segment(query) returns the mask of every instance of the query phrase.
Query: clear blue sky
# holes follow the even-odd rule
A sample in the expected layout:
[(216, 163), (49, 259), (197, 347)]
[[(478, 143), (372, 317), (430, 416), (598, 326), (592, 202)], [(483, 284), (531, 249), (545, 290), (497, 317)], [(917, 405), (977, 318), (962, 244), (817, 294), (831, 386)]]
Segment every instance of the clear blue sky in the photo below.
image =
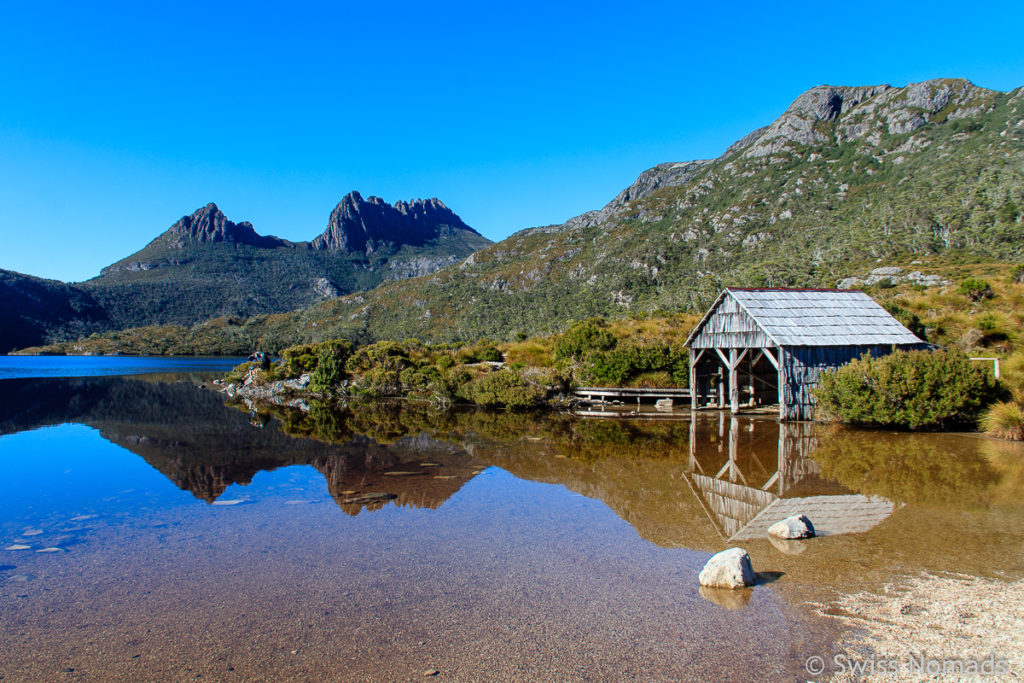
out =
[(777, 117), (797, 95), (816, 84), (903, 84), (938, 77), (965, 77), (982, 86), (1005, 91), (1024, 84), (1024, 3), (781, 3), (423, 2), (321, 3), (287, 2), (50, 3), (9, 0), (0, 3), (0, 267), (76, 282), (142, 247), (181, 216), (213, 200), (235, 221), (250, 220), (259, 232), (301, 241), (320, 234), (336, 201), (353, 189), (390, 200), (437, 196), (486, 236), (497, 240), (525, 227), (555, 223), (604, 204), (645, 169), (657, 163), (718, 156), (730, 142)]

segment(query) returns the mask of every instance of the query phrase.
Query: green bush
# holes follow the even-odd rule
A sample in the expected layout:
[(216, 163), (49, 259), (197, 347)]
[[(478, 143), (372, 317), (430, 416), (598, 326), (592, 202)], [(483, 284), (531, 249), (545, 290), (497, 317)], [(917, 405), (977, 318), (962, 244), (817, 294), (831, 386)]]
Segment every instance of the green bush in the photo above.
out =
[(912, 429), (953, 427), (976, 424), (982, 410), (998, 398), (1001, 392), (996, 381), (986, 369), (970, 362), (962, 353), (951, 351), (898, 351), (880, 358), (873, 358), (867, 354), (843, 367), (823, 374), (814, 392), (819, 417), (855, 424), (904, 427)]
[(988, 282), (979, 278), (969, 278), (960, 282), (957, 291), (976, 302), (993, 297), (993, 290)]
[(686, 385), (688, 376), (687, 350), (668, 345), (648, 342), (640, 343), (631, 342), (618, 345), (614, 348), (606, 351), (590, 351), (584, 357), (584, 366), (581, 372), (581, 380), (589, 384), (620, 386), (643, 374), (663, 372), (671, 376), (672, 382), (682, 386)]
[(504, 369), (480, 377), (460, 387), (456, 392), (459, 397), (478, 405), (492, 407), (502, 406), (510, 409), (535, 407), (543, 403), (546, 396), (546, 390), (527, 381), (518, 372)]
[(502, 362), (504, 358), (501, 352), (493, 343), (482, 341), (459, 350), (458, 355), (459, 362), (470, 364), (485, 362)]
[(588, 351), (606, 351), (615, 347), (617, 343), (615, 336), (607, 329), (607, 323), (601, 318), (592, 318), (574, 324), (559, 337), (555, 346), (555, 359), (566, 359), (570, 358), (581, 359)]
[(311, 372), (315, 369), (317, 362), (317, 352), (312, 344), (292, 346), (281, 351), (281, 355), (286, 365), (289, 374), (294, 377)]
[(321, 393), (333, 393), (346, 377), (344, 362), (329, 352), (325, 351), (319, 355), (317, 364), (310, 376), (309, 389)]
[(408, 351), (403, 345), (392, 341), (383, 341), (361, 347), (352, 354), (347, 363), (348, 373), (357, 374), (369, 371), (376, 368), (386, 368), (394, 370), (400, 370), (409, 365)]

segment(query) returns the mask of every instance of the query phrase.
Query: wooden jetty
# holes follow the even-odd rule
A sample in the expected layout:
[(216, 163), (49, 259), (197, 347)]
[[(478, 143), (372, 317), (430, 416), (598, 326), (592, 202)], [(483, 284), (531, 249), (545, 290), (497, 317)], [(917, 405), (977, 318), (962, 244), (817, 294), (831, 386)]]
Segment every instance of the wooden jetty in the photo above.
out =
[(608, 387), (578, 387), (573, 392), (576, 397), (593, 403), (606, 405), (617, 402), (623, 405), (635, 403), (638, 407), (643, 404), (667, 406), (666, 401), (672, 401), (672, 405), (680, 407), (688, 407), (691, 402), (691, 396), (689, 388), (630, 388)]

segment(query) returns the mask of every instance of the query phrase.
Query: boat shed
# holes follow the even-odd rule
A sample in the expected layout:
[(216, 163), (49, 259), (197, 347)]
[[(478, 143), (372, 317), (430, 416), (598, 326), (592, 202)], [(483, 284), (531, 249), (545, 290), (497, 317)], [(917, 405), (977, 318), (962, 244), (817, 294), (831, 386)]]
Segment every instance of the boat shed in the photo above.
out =
[(906, 350), (929, 348), (927, 344), (917, 337), (864, 292), (845, 290), (726, 288), (686, 340), (690, 352), (690, 385), (691, 405), (694, 409), (709, 405), (724, 408), (727, 404), (735, 414), (742, 404), (749, 407), (778, 404), (780, 420), (810, 420), (814, 402), (812, 392), (822, 372), (839, 367), (866, 353), (879, 357), (897, 349)]

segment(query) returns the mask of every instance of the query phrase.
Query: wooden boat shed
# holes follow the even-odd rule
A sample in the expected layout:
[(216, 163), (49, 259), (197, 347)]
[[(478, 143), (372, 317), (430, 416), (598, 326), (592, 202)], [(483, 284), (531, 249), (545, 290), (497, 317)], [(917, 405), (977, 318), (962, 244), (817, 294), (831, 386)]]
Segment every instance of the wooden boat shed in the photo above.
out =
[(753, 406), (778, 404), (780, 420), (810, 420), (813, 404), (812, 389), (823, 371), (839, 367), (866, 353), (879, 357), (900, 348), (904, 350), (928, 348), (927, 344), (918, 338), (864, 292), (845, 290), (726, 288), (686, 340), (690, 352), (690, 392), (692, 409), (714, 404), (721, 408), (728, 404), (733, 413), (738, 412), (741, 404)]

